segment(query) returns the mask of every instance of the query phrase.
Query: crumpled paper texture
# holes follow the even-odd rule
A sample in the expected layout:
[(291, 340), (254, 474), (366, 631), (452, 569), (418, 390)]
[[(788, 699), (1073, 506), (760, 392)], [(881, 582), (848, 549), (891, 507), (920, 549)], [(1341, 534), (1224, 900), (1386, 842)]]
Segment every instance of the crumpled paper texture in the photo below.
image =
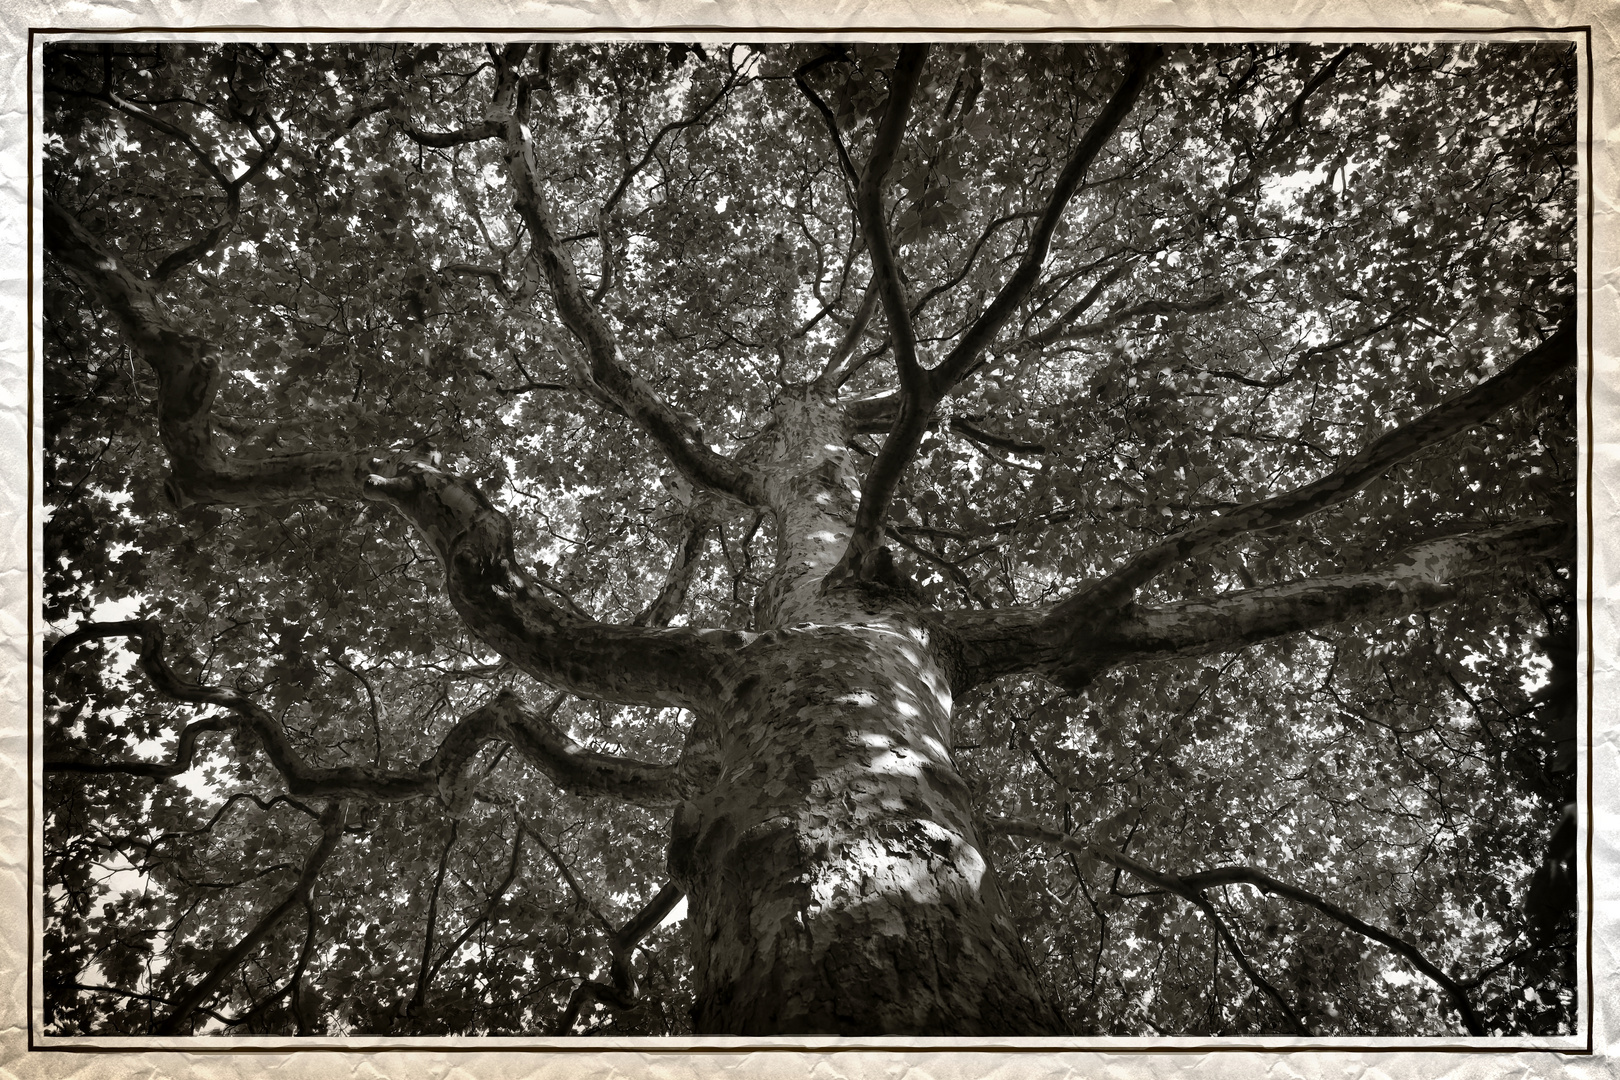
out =
[[(375, 4), (339, 0), (0, 0), (0, 435), (0, 1076), (21, 1078), (161, 1076), (179, 1080), (296, 1075), (304, 1080), (405, 1076), (449, 1080), (519, 1077), (794, 1077), (906, 1080), (1198, 1077), (1383, 1078), (1588, 1078), (1620, 1073), (1620, 873), (1616, 813), (1620, 807), (1620, 681), (1615, 601), (1620, 594), (1620, 178), (1615, 139), (1620, 133), (1620, 8), (1608, 0), (1481, 0), (1308, 3), (1279, 0), (911, 0), (756, 0), (622, 0), (616, 3), (509, 0), (430, 0)], [(1438, 37), (1489, 29), (1575, 31), (1582, 57), (1584, 142), (1593, 149), (1583, 186), (1581, 296), (1592, 333), (1583, 343), (1582, 371), (1592, 373), (1583, 408), (1582, 554), (1596, 661), (1590, 674), (1591, 740), (1582, 747), (1593, 795), (1582, 816), (1582, 843), (1592, 836), (1592, 887), (1584, 915), (1590, 929), (1591, 1051), (1488, 1050), (1383, 1039), (1378, 1049), (1341, 1049), (1325, 1044), (1257, 1050), (1188, 1040), (1077, 1041), (1074, 1050), (1017, 1044), (1031, 1040), (913, 1050), (894, 1040), (709, 1040), (640, 1040), (545, 1048), (518, 1040), (452, 1040), (409, 1046), (387, 1040), (332, 1041), (318, 1049), (286, 1050), (286, 1041), (244, 1039), (163, 1050), (131, 1049), (112, 1038), (65, 1048), (31, 1048), (28, 1032), (30, 843), (30, 698), (39, 688), (37, 587), (28, 570), (40, 560), (43, 519), (29, 503), (39, 485), (41, 385), (31, 345), (30, 288), (38, 290), (40, 222), (30, 183), (28, 74), (36, 46), (30, 28), (164, 31), (198, 27), (251, 39), (267, 30), (338, 28), (421, 39), (460, 28), (479, 38), (514, 29), (756, 40), (771, 31), (842, 32), (850, 37), (1013, 36), (1058, 30), (1069, 36), (1203, 40), (1282, 36), (1365, 41), (1394, 34)]]

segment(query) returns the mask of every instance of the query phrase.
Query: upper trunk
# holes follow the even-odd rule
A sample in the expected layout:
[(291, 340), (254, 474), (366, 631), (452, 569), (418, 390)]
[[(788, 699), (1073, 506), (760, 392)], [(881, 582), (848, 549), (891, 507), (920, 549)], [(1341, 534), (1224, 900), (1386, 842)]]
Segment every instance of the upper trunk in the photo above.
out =
[(764, 633), (736, 654), (712, 715), (700, 719), (718, 751), (719, 771), (707, 791), (683, 804), (676, 816), (670, 860), (673, 877), (687, 890), (697, 998), (694, 1020), (701, 1033), (758, 1034), (787, 1033), (950, 1035), (1057, 1034), (1065, 1028), (1040, 993), (1032, 967), (996, 886), (972, 817), (971, 794), (950, 760), (951, 686), (935, 644), (914, 608), (879, 588), (823, 589), (823, 580), (843, 552), (859, 491), (847, 462), (845, 421), (837, 409), (809, 394), (783, 397), (769, 485), (778, 526), (777, 569), (759, 616)]

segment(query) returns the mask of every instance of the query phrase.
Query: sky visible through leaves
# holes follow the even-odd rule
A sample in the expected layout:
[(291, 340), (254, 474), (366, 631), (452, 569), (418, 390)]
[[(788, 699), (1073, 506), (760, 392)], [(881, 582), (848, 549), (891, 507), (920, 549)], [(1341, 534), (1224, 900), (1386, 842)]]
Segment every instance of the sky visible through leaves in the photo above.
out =
[[(1551, 334), (1574, 294), (1575, 61), (1567, 42), (1171, 46), (1063, 215), (1037, 285), (949, 398), (898, 484), (884, 542), (932, 608), (983, 610), (1051, 605), (1173, 530), (1322, 476), (1380, 435), (1494, 376)], [(705, 495), (581, 373), (586, 362), (533, 265), (498, 138), (436, 146), (430, 136), (482, 124), (497, 73), (483, 45), (140, 43), (52, 43), (45, 56), (44, 190), (157, 291), (170, 317), (227, 357), (212, 411), (215, 436), (234, 455), (334, 450), (417, 456), (471, 480), (513, 522), (516, 555), (567, 609), (623, 624), (651, 611), (698, 514), (712, 515), (674, 625), (751, 630), (776, 552), (773, 517)], [(1181, 875), (1239, 863), (1286, 880), (1410, 942), (1466, 990), (1491, 1034), (1569, 1034), (1576, 1019), (1572, 867), (1556, 836), (1574, 791), (1573, 553), (1511, 562), (1440, 607), (1104, 671), (1074, 694), (1032, 675), (1001, 678), (956, 703), (952, 757), (984, 815), (1033, 820)], [(867, 300), (872, 265), (826, 123), (794, 76), (820, 96), (857, 162), (868, 154), (891, 86), (894, 45), (556, 44), (536, 60), (530, 136), (557, 228), (629, 366), (721, 455), (752, 445), (782, 394), (840, 362), (861, 467), (879, 454), (897, 376), (887, 321)], [(164, 626), (167, 661), (182, 678), (250, 695), (311, 764), (396, 768), (429, 760), (457, 719), (511, 689), (590, 749), (661, 762), (681, 755), (690, 714), (561, 695), (493, 653), (452, 610), (433, 548), (384, 503), (315, 499), (261, 506), (181, 505), (168, 493), (157, 379), (89, 288), (46, 258), (44, 615), (48, 642), (87, 622), (144, 617)], [(354, 801), (310, 894), (221, 979), (194, 1019), (204, 1034), (552, 1034), (581, 979), (607, 979), (613, 937), (667, 882), (668, 811), (570, 794), (494, 743), (475, 758), (469, 797)], [(323, 802), (297, 798), (250, 734), (221, 725), (178, 776), (48, 769), (44, 834), (46, 1031), (144, 1035), (294, 887), (322, 832)], [(1234, 959), (1234, 944), (1317, 1035), (1432, 1035), (1459, 1030), (1446, 994), (1402, 957), (1309, 907), (1241, 885), (1210, 890), (1214, 914), (1096, 858), (1004, 836), (989, 851), (1044, 988), (1077, 1034), (1242, 1035), (1290, 1031), (1272, 995)], [(884, 204), (922, 356), (942, 358), (1014, 271), (1042, 203), (1127, 67), (1121, 44), (939, 45), (925, 66)], [(1371, 568), (1436, 535), (1574, 513), (1575, 379), (1569, 370), (1462, 435), (1420, 451), (1327, 511), (1228, 543), (1154, 580), (1139, 600), (1162, 605)], [(143, 674), (131, 641), (84, 643), (48, 674), (43, 723), (47, 761), (170, 761), (185, 724), (222, 713), (175, 703)], [(678, 908), (635, 949), (636, 1008), (585, 1008), (572, 1034), (685, 1035), (691, 1030), (687, 927)]]

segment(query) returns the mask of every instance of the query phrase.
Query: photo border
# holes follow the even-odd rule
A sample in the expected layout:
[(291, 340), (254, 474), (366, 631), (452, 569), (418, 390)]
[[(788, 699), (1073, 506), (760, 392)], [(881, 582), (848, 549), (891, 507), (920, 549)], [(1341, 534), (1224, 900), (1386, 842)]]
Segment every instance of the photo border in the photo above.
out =
[[(141, 24), (126, 27), (38, 26), (27, 30), (27, 594), (27, 947), (26, 1012), (27, 1050), (52, 1054), (122, 1054), (169, 1051), (208, 1055), (366, 1054), (545, 1054), (571, 1056), (627, 1051), (639, 1055), (794, 1053), (1027, 1054), (1164, 1055), (1342, 1053), (1520, 1054), (1534, 1050), (1568, 1057), (1593, 1056), (1596, 1052), (1594, 765), (1591, 757), (1596, 735), (1595, 554), (1598, 539), (1592, 501), (1596, 481), (1595, 172), (1596, 68), (1592, 24), (1476, 26), (1157, 24), (1018, 26), (874, 25), (826, 26), (670, 22), (641, 25), (537, 25), (508, 28), (429, 25), (374, 28), (345, 25), (295, 27), (221, 23), (182, 27)], [(1582, 435), (1577, 507), (1583, 542), (1578, 563), (1584, 669), (1579, 680), (1584, 730), (1577, 753), (1582, 776), (1579, 823), (1582, 860), (1577, 949), (1578, 1027), (1576, 1036), (1344, 1038), (1075, 1038), (983, 1039), (663, 1037), (657, 1038), (535, 1037), (396, 1038), (388, 1037), (133, 1037), (44, 1035), (39, 945), (43, 919), (38, 896), (43, 785), (40, 739), (42, 692), (39, 557), (43, 528), (38, 499), (42, 449), (41, 284), (43, 265), (38, 205), (42, 87), (35, 78), (45, 42), (64, 39), (405, 41), (566, 40), (721, 40), (741, 37), (753, 40), (1045, 40), (1346, 41), (1516, 39), (1557, 39), (1575, 42), (1580, 66), (1577, 231), (1582, 349), (1576, 423)]]

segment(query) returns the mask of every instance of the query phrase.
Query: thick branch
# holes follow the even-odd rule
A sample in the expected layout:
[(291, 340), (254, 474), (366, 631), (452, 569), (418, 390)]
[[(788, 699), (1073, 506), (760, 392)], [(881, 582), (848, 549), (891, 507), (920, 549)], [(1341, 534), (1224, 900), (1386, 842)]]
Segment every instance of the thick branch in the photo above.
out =
[(1393, 618), (1432, 608), (1456, 598), (1464, 581), (1500, 573), (1505, 566), (1565, 549), (1571, 537), (1568, 522), (1540, 518), (1498, 527), (1432, 539), (1402, 551), (1377, 570), (1298, 580), (1155, 609), (1132, 605), (1115, 612), (1080, 611), (1069, 616), (1074, 625), (1057, 618), (1063, 607), (939, 612), (929, 617), (957, 643), (958, 692), (981, 682), (1018, 672), (1040, 672), (1060, 685), (1078, 690), (1101, 672), (1130, 663), (1241, 648), (1249, 644), (1308, 629), (1349, 621)]
[(365, 457), (353, 452), (304, 452), (258, 457), (226, 456), (214, 442), (211, 407), (224, 375), (215, 346), (169, 319), (147, 281), (129, 269), (54, 199), (46, 198), (44, 215), (48, 250), (109, 312), (138, 356), (158, 375), (157, 418), (160, 437), (170, 459), (171, 474), (166, 487), (175, 503), (214, 502), (248, 506), (311, 498), (358, 498)]
[(842, 174), (852, 194), (860, 183), (860, 175), (849, 154), (832, 110), (808, 82), (807, 75), (817, 68), (840, 58), (844, 55), (841, 48), (834, 47), (820, 56), (807, 61), (796, 70), (794, 77), (796, 85), (822, 116), (837, 155)]
[(1542, 518), (1491, 529), (1444, 537), (1411, 547), (1376, 572), (1336, 575), (1247, 590), (1163, 608), (1128, 607), (1105, 634), (1114, 663), (1237, 649), (1247, 644), (1319, 626), (1353, 620), (1388, 619), (1437, 606), (1455, 597), (1466, 579), (1500, 572), (1504, 566), (1557, 551), (1570, 543), (1572, 533), (1568, 522)]
[(105, 761), (58, 757), (47, 755), (45, 759), (45, 771), (50, 774), (129, 775), (165, 781), (187, 772), (193, 767), (198, 739), (204, 734), (232, 730), (236, 725), (221, 717), (214, 717), (187, 724), (181, 731), (174, 756), (170, 761), (118, 760)]
[(578, 744), (548, 717), (523, 707), (516, 695), (504, 694), (488, 707), (502, 724), (505, 738), (520, 754), (562, 788), (578, 795), (605, 795), (646, 806), (674, 806), (683, 797), (678, 784), (679, 765), (652, 763), (593, 751)]
[(986, 431), (972, 420), (966, 417), (958, 416), (950, 420), (950, 428), (973, 442), (978, 444), (1017, 453), (1043, 455), (1048, 449), (1042, 444), (1031, 443)]
[(213, 995), (249, 954), (264, 942), (286, 916), (297, 906), (310, 904), (313, 887), (321, 868), (342, 837), (345, 815), (342, 801), (332, 801), (321, 815), (322, 834), (320, 840), (307, 856), (298, 882), (282, 901), (265, 913), (228, 953), (217, 962), (207, 975), (180, 997), (169, 1014), (156, 1025), (155, 1035), (172, 1035), (183, 1031), (193, 1012)]
[(409, 138), (425, 148), (446, 149), (488, 139), (500, 139), (505, 137), (505, 126), (495, 120), (488, 119), (470, 126), (445, 132), (432, 132), (401, 122), (398, 128)]
[[(158, 428), (172, 465), (168, 488), (175, 503), (216, 502), (245, 506), (311, 498), (368, 498), (391, 502), (429, 536), (446, 562), (450, 599), (476, 634), (531, 675), (585, 696), (638, 704), (684, 704), (703, 691), (702, 678), (712, 665), (694, 632), (605, 626), (558, 610), (517, 564), (511, 549), (510, 526), (469, 483), (421, 463), (401, 463), (388, 478), (376, 475), (383, 461), (357, 452), (316, 451), (254, 458), (223, 454), (213, 437), (211, 407), (223, 373), (214, 344), (175, 325), (161, 308), (148, 283), (130, 271), (57, 203), (46, 199), (47, 236), (53, 252), (112, 314), (135, 350), (158, 374)], [(700, 452), (752, 485), (755, 477), (705, 449)], [(649, 396), (640, 405), (670, 414), (667, 407)]]
[(878, 570), (884, 522), (894, 493), (925, 432), (937, 398), (932, 395), (928, 377), (918, 358), (910, 304), (888, 230), (883, 202), (888, 176), (901, 144), (914, 95), (927, 55), (927, 45), (903, 46), (892, 74), (889, 98), (875, 137), (872, 152), (856, 191), (856, 210), (873, 267), (873, 281), (883, 305), (899, 378), (898, 410), (877, 457), (863, 481), (861, 498), (846, 551), (827, 581), (870, 580)]
[(1391, 948), (1443, 989), (1471, 1035), (1485, 1035), (1484, 1026), (1461, 987), (1425, 958), (1415, 946), (1364, 921), (1319, 896), (1246, 867), (1227, 867), (1181, 876), (1164, 873), (1108, 846), (1087, 843), (1033, 822), (1003, 818), (989, 819), (988, 826), (1007, 835), (1023, 836), (1124, 869), (1144, 881), (1198, 903), (1204, 889), (1231, 884), (1247, 884), (1316, 909), (1351, 930)]
[(1544, 342), (1493, 377), (1414, 420), (1388, 432), (1345, 463), (1314, 482), (1184, 528), (1162, 542), (1136, 554), (1108, 576), (1084, 586), (1054, 611), (1053, 623), (1095, 617), (1098, 612), (1116, 609), (1156, 575), (1228, 539), (1291, 522), (1350, 499), (1399, 462), (1473, 427), (1523, 397), (1575, 361), (1575, 336), (1572, 319)]
[(449, 600), (471, 630), (496, 651), (533, 676), (577, 695), (628, 704), (693, 707), (706, 702), (736, 635), (720, 631), (608, 625), (560, 608), (548, 598), (544, 585), (521, 568), (514, 552), (511, 523), (470, 483), (419, 461), (401, 464), (392, 476), (374, 475), (366, 483), (367, 496), (393, 505), (420, 530), (444, 562)]
[(280, 721), (240, 691), (184, 681), (171, 670), (163, 656), (164, 634), (157, 622), (143, 621), (88, 624), (54, 644), (46, 656), (47, 668), (54, 667), (74, 645), (96, 638), (128, 636), (140, 639), (140, 665), (155, 687), (171, 699), (195, 705), (211, 705), (232, 713), (236, 720), (215, 718), (192, 723), (183, 731), (175, 762), (94, 762), (46, 759), (47, 772), (120, 773), (167, 779), (190, 768), (198, 734), (240, 728), (253, 732), (294, 797), (354, 797), (380, 802), (437, 796), (456, 809), (466, 804), (467, 770), (482, 747), (490, 741), (505, 741), (561, 788), (583, 796), (606, 795), (648, 806), (674, 805), (680, 797), (676, 789), (677, 767), (606, 755), (582, 747), (551, 721), (561, 697), (545, 713), (531, 710), (514, 694), (504, 691), (495, 700), (463, 717), (444, 737), (433, 755), (416, 767), (392, 770), (377, 766), (316, 767), (309, 764), (294, 747)]

